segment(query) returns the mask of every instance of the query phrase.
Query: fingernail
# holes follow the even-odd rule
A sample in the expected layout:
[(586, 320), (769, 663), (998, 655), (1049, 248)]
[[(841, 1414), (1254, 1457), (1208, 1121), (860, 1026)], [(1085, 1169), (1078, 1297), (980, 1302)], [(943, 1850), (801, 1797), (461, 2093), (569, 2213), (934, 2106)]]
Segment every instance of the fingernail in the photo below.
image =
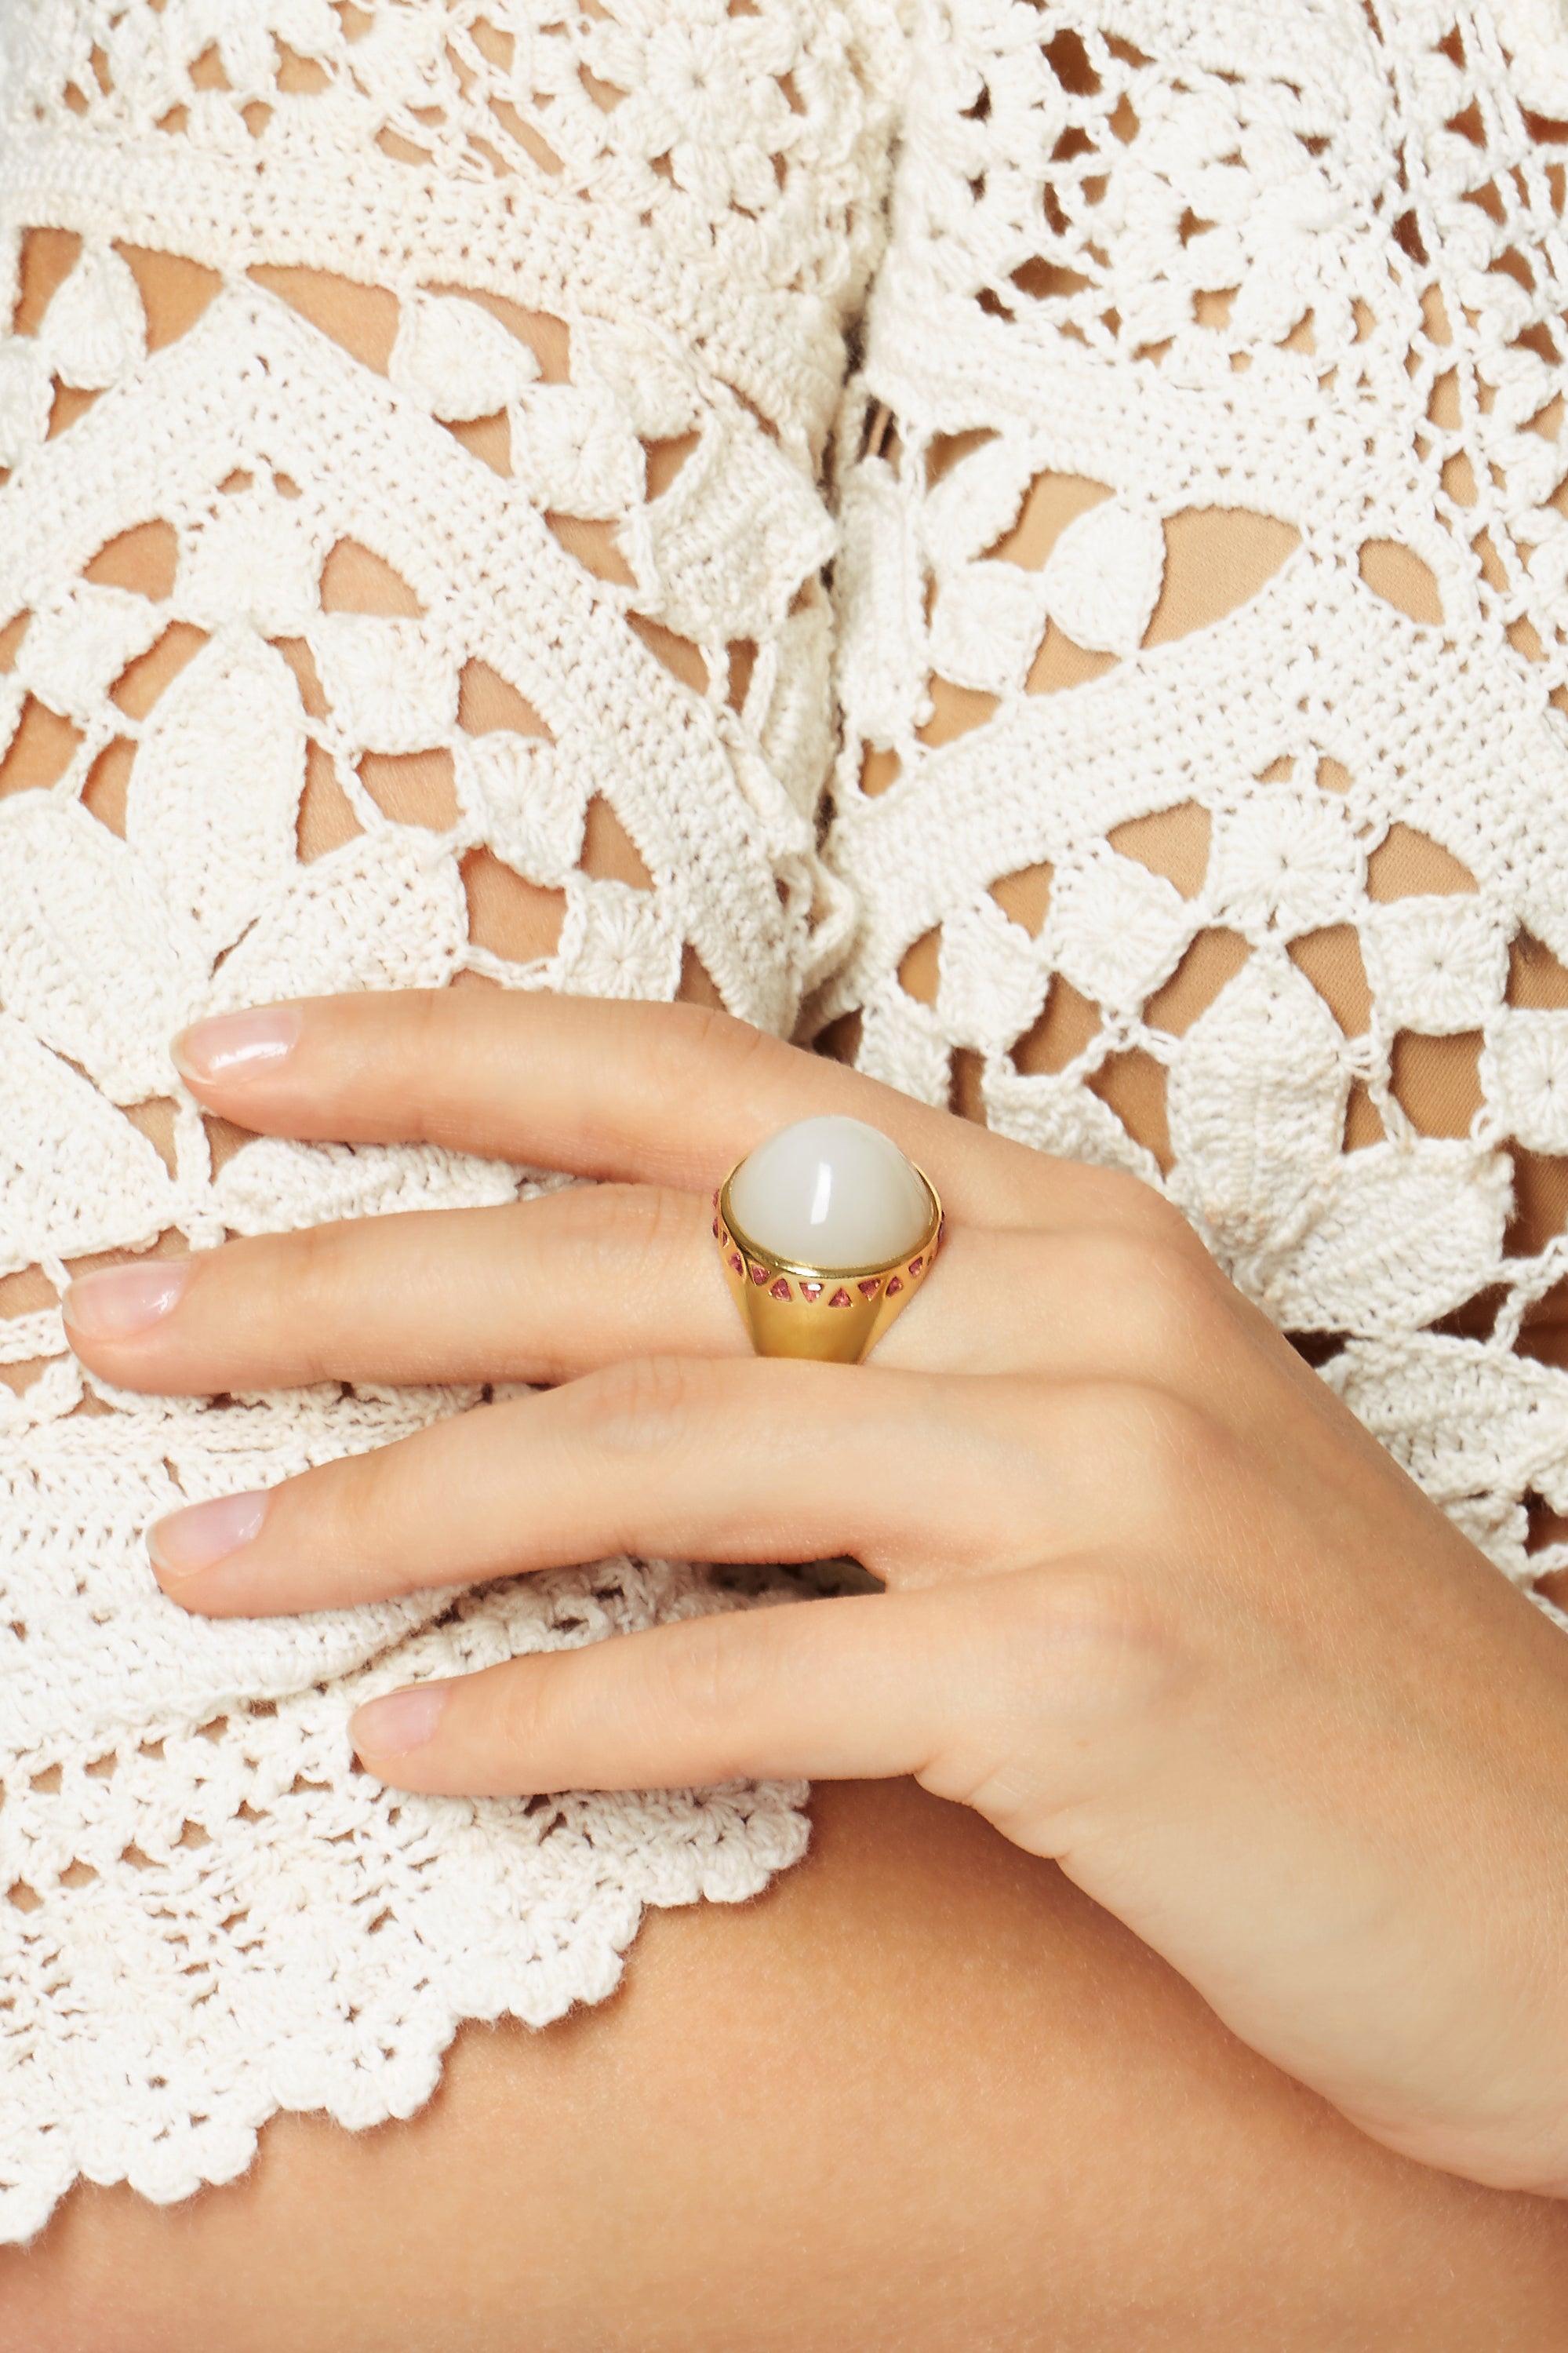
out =
[(296, 1005), (285, 1005), (256, 1008), (198, 1022), (179, 1034), (171, 1049), (176, 1064), (184, 1075), (199, 1082), (260, 1075), (288, 1056), (297, 1043), (302, 1029), (302, 1009)]
[(396, 1756), (426, 1745), (434, 1735), (446, 1704), (448, 1684), (440, 1682), (406, 1688), (374, 1700), (357, 1711), (351, 1724), (351, 1734), (357, 1755)]
[(62, 1314), (67, 1324), (86, 1338), (121, 1338), (141, 1333), (170, 1314), (179, 1302), (190, 1275), (189, 1261), (162, 1261), (115, 1267), (81, 1276), (73, 1282), (62, 1300)]
[(254, 1541), (261, 1527), (269, 1498), (268, 1490), (244, 1492), (190, 1506), (156, 1522), (147, 1534), (148, 1549), (156, 1572), (177, 1581), (197, 1574)]

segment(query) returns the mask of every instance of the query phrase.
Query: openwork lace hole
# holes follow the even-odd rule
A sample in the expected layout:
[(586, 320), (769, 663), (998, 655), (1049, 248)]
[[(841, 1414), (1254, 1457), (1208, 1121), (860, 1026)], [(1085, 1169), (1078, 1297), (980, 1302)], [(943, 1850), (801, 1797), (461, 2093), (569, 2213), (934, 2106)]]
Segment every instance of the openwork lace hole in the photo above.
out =
[(1131, 1137), (1151, 1153), (1163, 1171), (1168, 1172), (1173, 1160), (1166, 1113), (1166, 1069), (1142, 1047), (1112, 1054), (1086, 1081), (1089, 1089), (1113, 1113)]
[(359, 284), (332, 274), (297, 265), (253, 264), (247, 273), (255, 284), (279, 298), (308, 322), (378, 375), (386, 375), (399, 323), (398, 298), (384, 289)]
[(1568, 1008), (1568, 970), (1546, 946), (1522, 927), (1510, 942), (1506, 1001), (1510, 1007), (1523, 1009), (1552, 1010)]
[(322, 612), (349, 612), (419, 617), (424, 609), (414, 587), (394, 565), (358, 541), (343, 537), (329, 552), (322, 565), (319, 591)]
[(1164, 519), (1165, 565), (1163, 586), (1143, 642), (1152, 647), (1172, 642), (1215, 623), (1257, 596), (1299, 548), (1301, 536), (1293, 524), (1247, 510), (1187, 509)]
[(1535, 1257), (1556, 1235), (1568, 1229), (1568, 1156), (1539, 1153), (1510, 1143), (1509, 1149), (1513, 1173), (1513, 1211), (1504, 1236), (1503, 1250), (1504, 1258)]
[(583, 844), (579, 860), (582, 871), (594, 877), (616, 881), (639, 892), (652, 892), (655, 881), (638, 849), (606, 797), (598, 794), (589, 801), (584, 816)]
[(82, 251), (82, 239), (75, 232), (34, 227), (24, 232), (20, 249), (18, 293), (12, 318), (12, 332), (19, 336), (37, 336), (54, 295), (72, 273)]
[(1393, 541), (1369, 541), (1363, 545), (1359, 559), (1361, 577), (1373, 594), (1420, 624), (1441, 628), (1446, 618), (1436, 575), (1413, 551)]
[(1348, 1155), (1386, 1141), (1386, 1131), (1381, 1115), (1365, 1082), (1358, 1078), (1352, 1081), (1348, 1095), (1342, 1145), (1342, 1151)]
[(1479, 1030), (1450, 1036), (1430, 1036), (1402, 1029), (1394, 1039), (1391, 1052), (1390, 1091), (1421, 1134), (1460, 1137), (1468, 1134), (1484, 1100), (1479, 1068), (1483, 1040)]
[(1055, 868), (1048, 862), (1042, 862), (998, 879), (990, 887), (991, 895), (1010, 920), (1033, 936), (1038, 937), (1048, 913)]
[(177, 620), (170, 625), (147, 652), (130, 662), (110, 691), (111, 700), (126, 716), (138, 720), (146, 718), (161, 697), (208, 640), (208, 632)]
[(940, 985), (942, 932), (939, 926), (923, 934), (906, 950), (898, 967), (898, 981), (907, 996), (928, 1006), (935, 1006)]
[(1184, 898), (1194, 899), (1200, 893), (1207, 871), (1212, 829), (1208, 810), (1193, 801), (1116, 826), (1106, 836), (1112, 849), (1169, 881)]
[(534, 884), (508, 866), (486, 848), (467, 851), (459, 865), (467, 902), (468, 939), (474, 944), (518, 965), (554, 955), (567, 907), (564, 890)]
[(1479, 888), (1475, 876), (1455, 856), (1428, 835), (1403, 821), (1395, 821), (1367, 859), (1367, 895), (1374, 902), (1388, 903), (1405, 897), (1475, 892)]
[(53, 786), (67, 773), (83, 739), (81, 732), (72, 722), (31, 693), (26, 698), (5, 755), (0, 760), (0, 797), (18, 791)]
[(1243, 935), (1221, 927), (1202, 930), (1186, 949), (1172, 976), (1146, 1001), (1142, 1017), (1149, 1028), (1172, 1036), (1183, 1036), (1210, 1008), (1249, 960), (1250, 945)]
[(1056, 1074), (1065, 1070), (1083, 1054), (1101, 1031), (1101, 1011), (1058, 974), (1050, 982), (1044, 1007), (1032, 1027), (1013, 1046), (1010, 1057), (1016, 1068), (1023, 1074)]
[(83, 577), (91, 584), (122, 587), (155, 601), (166, 601), (174, 592), (178, 565), (178, 541), (173, 526), (164, 520), (153, 520), (123, 532), (106, 543), (84, 568)]
[(1306, 976), (1324, 1000), (1347, 1038), (1360, 1036), (1368, 1030), (1372, 1018), (1372, 997), (1358, 934), (1353, 926), (1347, 923), (1330, 926), (1297, 937), (1289, 944), (1289, 959)]

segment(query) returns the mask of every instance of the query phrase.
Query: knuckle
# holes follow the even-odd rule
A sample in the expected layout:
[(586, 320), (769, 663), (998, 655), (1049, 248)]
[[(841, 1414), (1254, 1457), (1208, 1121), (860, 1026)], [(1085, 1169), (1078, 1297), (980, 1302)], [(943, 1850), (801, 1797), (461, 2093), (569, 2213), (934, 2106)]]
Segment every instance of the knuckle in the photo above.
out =
[(696, 1006), (678, 1006), (670, 1008), (678, 1022), (683, 1050), (732, 1069), (746, 1066), (759, 1052), (779, 1042), (764, 1032), (720, 1008)]
[(449, 989), (416, 988), (400, 993), (400, 999), (413, 1040), (416, 1046), (435, 1045), (445, 1041), (451, 1027), (455, 1008), (460, 1017), (463, 1008), (461, 1000), (454, 997)]
[(419, 1068), (438, 1064), (441, 1054), (449, 1044), (453, 1008), (459, 1003), (449, 991), (423, 988), (406, 992), (401, 998), (397, 1018), (401, 1026), (405, 1026), (411, 1058)]
[(670, 1278), (689, 1248), (692, 1232), (692, 1197), (659, 1186), (605, 1183), (580, 1195), (584, 1206), (581, 1211), (595, 1248), (617, 1280), (637, 1279), (657, 1282)]
[(1186, 1218), (1154, 1186), (1129, 1171), (1098, 1167), (1086, 1173), (1098, 1206), (1110, 1225), (1131, 1236), (1166, 1245), (1173, 1251), (1204, 1259), (1208, 1255)]
[(1094, 1246), (1094, 1269), (1119, 1332), (1131, 1341), (1135, 1360), (1180, 1377), (1189, 1374), (1194, 1355), (1205, 1350), (1217, 1325), (1223, 1306), (1219, 1271), (1184, 1226), (1184, 1242), (1163, 1233), (1122, 1231), (1100, 1236)]
[(715, 1613), (689, 1620), (662, 1644), (662, 1702), (674, 1724), (689, 1730), (728, 1725), (745, 1699), (740, 1685), (742, 1650), (733, 1641), (727, 1613)]
[(647, 1356), (626, 1359), (606, 1367), (575, 1385), (576, 1400), (592, 1422), (596, 1443), (615, 1451), (646, 1452), (687, 1434), (691, 1413), (704, 1405), (711, 1393), (711, 1371), (700, 1360), (667, 1356)]
[(1049, 1656), (1058, 1668), (1065, 1654), (1115, 1656), (1125, 1649), (1160, 1638), (1163, 1618), (1150, 1579), (1136, 1576), (1111, 1556), (1080, 1560), (1034, 1582), (1034, 1606), (1025, 1612), (1029, 1638), (1020, 1648), (1025, 1667), (1030, 1657)]
[(1140, 1712), (1183, 1671), (1184, 1651), (1179, 1626), (1159, 1582), (1137, 1574), (1112, 1556), (1105, 1554), (1030, 1581), (1033, 1590), (1010, 1628), (1003, 1664), (1013, 1708), (1032, 1721), (1043, 1715), (1079, 1722)]
[(288, 1332), (289, 1361), (305, 1382), (329, 1377), (341, 1358), (341, 1335), (363, 1311), (363, 1272), (355, 1279), (357, 1226), (341, 1222), (304, 1228), (271, 1245), (258, 1269), (266, 1294)]
[(476, 1753), (501, 1759), (524, 1759), (552, 1753), (567, 1683), (576, 1662), (575, 1654), (503, 1663), (469, 1678), (466, 1699), (473, 1714), (469, 1732)]
[(349, 1567), (368, 1562), (376, 1553), (379, 1532), (387, 1518), (389, 1491), (398, 1482), (397, 1449), (377, 1449), (364, 1453), (346, 1456), (301, 1480), (298, 1492), (308, 1514), (310, 1549), (321, 1561)]
[(721, 1093), (726, 1101), (744, 1102), (746, 1090), (758, 1085), (768, 1094), (787, 1082), (799, 1064), (810, 1070), (813, 1060), (778, 1038), (719, 1008), (675, 1004), (667, 1009), (671, 1017), (671, 1082), (678, 1084), (691, 1079), (693, 1065), (704, 1087)]
[(279, 1255), (291, 1262), (287, 1272), (291, 1306), (319, 1304), (323, 1291), (337, 1281), (341, 1268), (342, 1229), (337, 1223), (306, 1226), (275, 1246)]
[(1075, 1460), (1095, 1462), (1106, 1491), (1148, 1535), (1187, 1524), (1236, 1470), (1237, 1447), (1219, 1420), (1153, 1381), (1115, 1381), (1097, 1388), (1084, 1388), (1057, 1403), (1062, 1418), (1055, 1434)]
[(1217, 1419), (1187, 1399), (1152, 1383), (1119, 1385), (1101, 1403), (1100, 1411), (1125, 1493), (1136, 1498), (1144, 1520), (1158, 1526), (1186, 1522), (1235, 1472), (1236, 1444)]
[(393, 1011), (393, 1029), (386, 1047), (400, 1061), (399, 1080), (405, 1110), (400, 1123), (410, 1141), (440, 1143), (446, 1140), (445, 1100), (447, 1078), (455, 1061), (470, 1045), (481, 991), (474, 997), (455, 995), (450, 989), (417, 989), (400, 993)]

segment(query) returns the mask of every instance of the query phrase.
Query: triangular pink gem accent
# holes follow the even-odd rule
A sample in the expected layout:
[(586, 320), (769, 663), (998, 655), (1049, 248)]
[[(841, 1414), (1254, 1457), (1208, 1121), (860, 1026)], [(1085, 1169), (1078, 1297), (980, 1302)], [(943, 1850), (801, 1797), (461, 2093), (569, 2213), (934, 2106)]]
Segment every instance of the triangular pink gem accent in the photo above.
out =
[(738, 1253), (731, 1252), (729, 1259), (729, 1263), (735, 1275), (742, 1276), (744, 1272), (743, 1262)]
[(799, 1285), (802, 1297), (809, 1303), (815, 1303), (820, 1299), (824, 1285), (819, 1282), (803, 1282)]
[(751, 1279), (754, 1284), (760, 1286), (767, 1282), (768, 1278), (766, 1267), (752, 1264), (749, 1269)]
[(852, 1305), (853, 1302), (848, 1292), (841, 1287), (835, 1292), (828, 1303), (829, 1306), (835, 1308)]
[(919, 1275), (924, 1263), (923, 1256), (913, 1259), (910, 1263), (908, 1271), (910, 1277), (913, 1279)]
[(869, 1299), (875, 1296), (880, 1285), (880, 1277), (860, 1281), (858, 1286), (863, 1297)]
[(776, 1301), (787, 1301), (792, 1297), (791, 1288), (788, 1281), (781, 1277), (771, 1286), (770, 1296)]
[(900, 1277), (894, 1276), (889, 1282), (887, 1287), (887, 1296), (890, 1298), (901, 1293), (904, 1286)]

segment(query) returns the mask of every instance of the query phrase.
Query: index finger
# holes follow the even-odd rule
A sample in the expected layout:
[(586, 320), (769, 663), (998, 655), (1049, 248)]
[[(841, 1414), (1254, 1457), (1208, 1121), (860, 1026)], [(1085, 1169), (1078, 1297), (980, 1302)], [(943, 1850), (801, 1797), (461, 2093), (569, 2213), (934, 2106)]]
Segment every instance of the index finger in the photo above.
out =
[(206, 1021), (184, 1033), (174, 1050), (186, 1084), (211, 1109), (258, 1133), (342, 1142), (417, 1142), (597, 1177), (709, 1191), (753, 1147), (785, 1124), (814, 1114), (839, 1112), (880, 1128), (931, 1176), (950, 1211), (973, 1224), (1064, 1226), (1155, 1219), (1187, 1229), (1157, 1196), (1130, 1176), (1060, 1162), (914, 1101), (868, 1077), (704, 1008), (485, 991), (374, 993), (299, 1000)]

